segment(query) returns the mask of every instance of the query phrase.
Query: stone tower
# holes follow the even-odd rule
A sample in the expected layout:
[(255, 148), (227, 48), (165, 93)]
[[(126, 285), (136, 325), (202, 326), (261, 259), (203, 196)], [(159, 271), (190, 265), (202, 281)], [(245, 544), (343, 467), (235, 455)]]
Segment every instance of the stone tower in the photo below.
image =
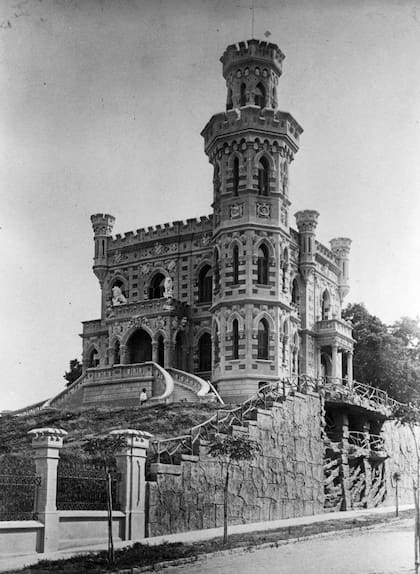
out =
[(214, 169), (213, 223), (214, 227), (214, 285), (212, 306), (213, 380), (226, 398), (250, 396), (263, 382), (276, 381), (290, 374), (297, 363), (297, 317), (294, 317), (289, 286), (291, 239), (289, 224), (289, 167), (299, 147), (299, 138), (303, 130), (289, 113), (277, 110), (277, 85), (282, 72), (283, 54), (277, 45), (252, 39), (227, 48), (221, 59), (227, 90), (226, 111), (213, 116), (202, 132), (205, 142), (205, 151)]

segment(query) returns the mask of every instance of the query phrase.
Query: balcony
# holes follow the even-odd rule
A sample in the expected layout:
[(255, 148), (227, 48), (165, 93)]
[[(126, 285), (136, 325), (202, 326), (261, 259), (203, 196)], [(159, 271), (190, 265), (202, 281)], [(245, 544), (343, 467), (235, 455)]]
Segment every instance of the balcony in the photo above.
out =
[(341, 319), (334, 318), (332, 319), (322, 320), (315, 322), (315, 328), (316, 336), (322, 347), (323, 346), (332, 345), (336, 344), (341, 345), (345, 348), (348, 348), (353, 345), (352, 330), (351, 326), (345, 321)]
[(95, 334), (99, 334), (108, 332), (106, 327), (102, 325), (102, 322), (99, 318), (98, 320), (84, 321), (83, 324), (83, 336), (91, 336)]
[(186, 304), (174, 299), (162, 298), (157, 298), (114, 306), (107, 311), (107, 320), (118, 320), (127, 318), (131, 318), (139, 316), (156, 315), (162, 315), (175, 314), (179, 316), (185, 316), (187, 313), (187, 306)]

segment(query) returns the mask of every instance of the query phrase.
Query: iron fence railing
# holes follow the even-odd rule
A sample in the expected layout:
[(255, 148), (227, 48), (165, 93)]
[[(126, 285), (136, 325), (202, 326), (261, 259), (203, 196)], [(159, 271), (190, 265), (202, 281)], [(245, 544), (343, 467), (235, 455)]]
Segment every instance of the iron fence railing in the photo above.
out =
[[(178, 462), (182, 454), (195, 455), (199, 453), (200, 442), (213, 440), (215, 435), (222, 433), (229, 433), (231, 428), (236, 425), (240, 426), (251, 417), (251, 413), (258, 408), (266, 408), (275, 402), (284, 400), (288, 395), (297, 392), (306, 393), (312, 391), (321, 392), (327, 395), (337, 393), (350, 402), (363, 401), (372, 408), (387, 408), (390, 412), (399, 403), (389, 397), (385, 391), (354, 381), (350, 383), (345, 379), (326, 377), (315, 378), (307, 375), (293, 375), (277, 383), (268, 384), (259, 389), (256, 394), (237, 407), (226, 409), (218, 409), (214, 415), (202, 423), (193, 427), (186, 433), (180, 436), (152, 441), (149, 456), (149, 462), (153, 462), (173, 464)], [(373, 438), (368, 448), (379, 450), (383, 443), (383, 438), (376, 435), (369, 435)]]
[[(88, 462), (71, 462), (60, 460), (58, 465), (57, 478), (57, 496), (56, 501), (58, 510), (107, 510), (107, 476), (104, 468)], [(112, 508), (117, 510), (120, 508), (119, 501), (119, 488), (120, 476), (116, 469), (111, 469), (111, 484)]]
[(37, 504), (38, 490), (41, 483), (41, 478), (35, 474), (35, 466), (32, 461), (25, 462), (21, 460), (17, 461), (11, 461), (4, 459), (0, 461), (0, 521), (21, 520), (36, 520), (37, 516), (36, 512)]

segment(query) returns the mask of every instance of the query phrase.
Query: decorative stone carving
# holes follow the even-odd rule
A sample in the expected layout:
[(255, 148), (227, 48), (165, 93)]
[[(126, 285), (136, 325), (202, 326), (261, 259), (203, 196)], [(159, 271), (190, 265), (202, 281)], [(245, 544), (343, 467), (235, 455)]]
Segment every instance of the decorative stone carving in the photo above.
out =
[(156, 242), (153, 247), (152, 252), (152, 254), (159, 255), (163, 253), (164, 249), (163, 245), (159, 242)]
[(280, 167), (280, 181), (281, 191), (282, 191), (284, 195), (288, 195), (289, 181), (289, 167), (287, 159), (283, 159), (281, 162)]
[(147, 263), (140, 266), (140, 274), (143, 276), (147, 276), (149, 273), (151, 268), (150, 264)]
[(176, 260), (170, 259), (172, 260), (167, 260), (165, 263), (165, 267), (169, 272), (173, 272), (176, 268), (177, 267), (177, 263)]
[(256, 213), (257, 217), (264, 218), (269, 218), (271, 215), (271, 207), (269, 203), (265, 202), (257, 202), (256, 205)]
[(234, 205), (230, 205), (230, 219), (234, 219), (241, 218), (243, 215), (243, 204), (232, 204)]
[(127, 303), (127, 299), (126, 298), (123, 294), (120, 287), (115, 285), (112, 289), (112, 304), (113, 306), (117, 306), (122, 305)]
[(121, 251), (117, 251), (114, 255), (114, 261), (115, 263), (119, 263), (120, 262), (122, 258)]
[(173, 283), (172, 278), (168, 277), (166, 277), (164, 281), (164, 297), (169, 299), (173, 297)]
[(282, 224), (286, 226), (288, 225), (287, 209), (283, 206), (281, 209), (280, 218)]
[(200, 243), (202, 244), (200, 245), (206, 246), (210, 243), (212, 238), (211, 234), (204, 234), (201, 238)]

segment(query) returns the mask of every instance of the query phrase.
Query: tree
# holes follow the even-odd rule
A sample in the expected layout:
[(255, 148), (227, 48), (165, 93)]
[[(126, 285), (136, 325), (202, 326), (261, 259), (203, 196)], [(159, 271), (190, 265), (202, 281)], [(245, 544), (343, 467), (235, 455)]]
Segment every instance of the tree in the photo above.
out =
[(382, 322), (377, 316), (371, 315), (362, 303), (348, 305), (343, 312), (343, 318), (351, 322), (353, 329), (353, 336), (356, 341), (354, 352), (354, 375), (356, 379), (387, 391), (394, 398), (402, 402), (409, 402), (415, 395), (420, 387), (420, 365), (418, 360), (420, 356), (420, 331), (419, 320), (405, 317), (389, 326)]
[(115, 560), (112, 525), (113, 525), (112, 498), (112, 475), (115, 459), (115, 454), (124, 447), (125, 443), (124, 436), (116, 434), (110, 434), (106, 435), (101, 435), (87, 439), (81, 445), (82, 450), (94, 460), (97, 464), (103, 468), (104, 472), (104, 477), (106, 481), (107, 502), (108, 544), (108, 564), (113, 567)]
[(63, 376), (66, 380), (67, 381), (66, 386), (69, 386), (81, 376), (82, 372), (82, 365), (77, 358), (70, 360), (69, 367), (69, 371), (65, 372)]
[(218, 436), (215, 441), (210, 446), (208, 451), (209, 455), (219, 460), (225, 472), (224, 487), (224, 511), (223, 515), (224, 521), (224, 526), (223, 543), (226, 544), (228, 539), (228, 494), (231, 464), (242, 461), (250, 461), (261, 449), (259, 444), (255, 441), (239, 436), (236, 437), (228, 435), (223, 437)]

